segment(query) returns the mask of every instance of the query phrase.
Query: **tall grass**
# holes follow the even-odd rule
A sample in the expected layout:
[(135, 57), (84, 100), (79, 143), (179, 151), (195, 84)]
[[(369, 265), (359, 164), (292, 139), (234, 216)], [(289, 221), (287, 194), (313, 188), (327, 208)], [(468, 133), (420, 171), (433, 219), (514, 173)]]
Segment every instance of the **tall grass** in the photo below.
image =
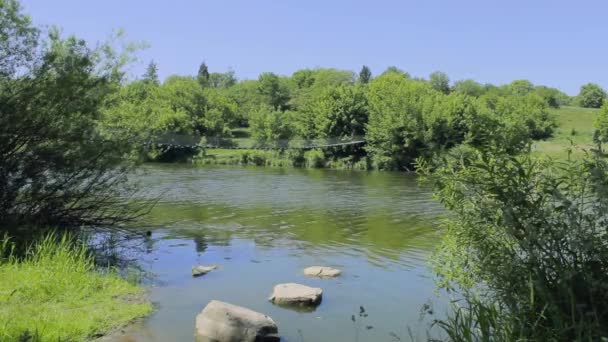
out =
[(143, 291), (138, 286), (123, 279), (110, 269), (97, 270), (92, 258), (87, 252), (86, 247), (68, 236), (59, 237), (52, 234), (29, 247), (25, 256), (18, 258), (11, 254), (12, 245), (6, 236), (0, 242), (0, 341), (81, 341), (103, 334), (136, 318), (144, 316), (152, 311), (151, 304), (144, 300)]

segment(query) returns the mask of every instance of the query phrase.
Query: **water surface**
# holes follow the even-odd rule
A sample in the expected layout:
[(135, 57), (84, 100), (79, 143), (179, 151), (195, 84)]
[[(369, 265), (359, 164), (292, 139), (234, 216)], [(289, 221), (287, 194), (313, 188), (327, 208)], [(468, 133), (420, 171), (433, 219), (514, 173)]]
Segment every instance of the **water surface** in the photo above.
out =
[[(403, 173), (320, 170), (224, 167), (194, 167), (182, 165), (146, 165), (141, 181), (148, 197), (160, 197), (160, 202), (139, 226), (154, 232), (140, 263), (154, 275), (150, 296), (158, 306), (156, 313), (128, 333), (128, 340), (147, 341), (193, 341), (194, 318), (210, 300), (217, 299), (265, 313), (275, 320), (285, 341), (378, 341), (409, 340), (408, 326), (423, 335), (426, 329), (419, 324), (420, 309), (425, 303), (436, 298), (432, 278), (425, 260), (441, 238), (436, 223), (443, 210), (431, 197), (429, 190), (419, 185), (414, 176)], [(295, 282), (323, 288), (323, 302), (313, 312), (302, 312), (275, 306), (267, 301), (273, 285), (285, 282)], [(303, 276), (302, 269), (314, 265), (326, 265), (343, 269), (343, 275), (335, 279), (312, 279)], [(191, 278), (190, 268), (198, 264), (217, 264), (221, 268), (203, 277)], [(360, 315), (362, 305), (366, 315)]]

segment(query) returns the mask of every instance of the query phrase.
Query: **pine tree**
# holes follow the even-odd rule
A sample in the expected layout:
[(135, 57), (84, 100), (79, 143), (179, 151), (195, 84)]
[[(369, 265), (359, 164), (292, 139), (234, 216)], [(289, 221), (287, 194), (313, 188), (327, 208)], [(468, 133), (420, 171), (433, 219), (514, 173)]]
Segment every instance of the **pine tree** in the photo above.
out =
[(372, 74), (370, 68), (365, 65), (363, 65), (359, 74), (359, 81), (361, 84), (365, 84), (369, 83), (372, 77)]
[(207, 65), (206, 65), (204, 61), (200, 66), (198, 72), (197, 79), (200, 85), (204, 88), (209, 86), (210, 82), (210, 76)]
[(159, 85), (158, 71), (157, 66), (154, 61), (151, 61), (148, 66), (143, 76), (143, 81), (147, 83), (151, 83), (155, 85)]

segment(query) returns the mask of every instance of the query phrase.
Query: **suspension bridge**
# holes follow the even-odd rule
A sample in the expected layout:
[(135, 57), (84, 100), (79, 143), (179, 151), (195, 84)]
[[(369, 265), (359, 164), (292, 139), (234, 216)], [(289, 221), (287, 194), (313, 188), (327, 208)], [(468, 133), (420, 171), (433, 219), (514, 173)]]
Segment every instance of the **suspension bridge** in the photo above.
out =
[(314, 139), (302, 139), (298, 138), (290, 139), (282, 139), (262, 142), (249, 138), (233, 138), (214, 136), (210, 137), (193, 135), (177, 134), (170, 133), (157, 136), (149, 141), (147, 145), (165, 149), (178, 148), (207, 149), (244, 149), (267, 150), (295, 149), (310, 150), (310, 149), (339, 147), (365, 144), (366, 140), (364, 136), (341, 137), (334, 137)]

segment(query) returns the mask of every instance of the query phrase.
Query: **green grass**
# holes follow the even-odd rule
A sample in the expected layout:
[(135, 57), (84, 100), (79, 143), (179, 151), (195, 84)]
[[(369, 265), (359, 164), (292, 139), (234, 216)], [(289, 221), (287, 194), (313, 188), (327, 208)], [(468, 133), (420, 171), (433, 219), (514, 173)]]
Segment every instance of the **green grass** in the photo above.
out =
[[(588, 149), (592, 147), (593, 123), (598, 110), (594, 109), (577, 107), (561, 107), (563, 108), (551, 110), (556, 117), (558, 126), (553, 137), (545, 141), (536, 142), (536, 153), (541, 154), (560, 159), (566, 158), (567, 154), (566, 150), (572, 143), (579, 148)], [(583, 152), (579, 149), (574, 149), (573, 156), (579, 155)]]
[[(145, 298), (145, 294), (142, 289), (122, 278), (111, 270), (100, 271), (96, 269), (92, 259), (87, 253), (84, 246), (76, 244), (68, 238), (58, 239), (51, 235), (29, 249), (25, 257), (21, 259), (9, 257), (0, 260), (0, 341), (82, 341), (108, 332), (126, 324), (136, 318), (145, 316), (152, 311), (152, 306)], [(0, 239), (0, 256), (7, 255), (8, 246), (6, 237), (3, 244)]]
[(201, 165), (248, 165), (263, 166), (286, 167), (293, 166), (293, 162), (288, 155), (277, 150), (235, 149), (206, 149), (203, 156), (196, 156), (195, 163)]

